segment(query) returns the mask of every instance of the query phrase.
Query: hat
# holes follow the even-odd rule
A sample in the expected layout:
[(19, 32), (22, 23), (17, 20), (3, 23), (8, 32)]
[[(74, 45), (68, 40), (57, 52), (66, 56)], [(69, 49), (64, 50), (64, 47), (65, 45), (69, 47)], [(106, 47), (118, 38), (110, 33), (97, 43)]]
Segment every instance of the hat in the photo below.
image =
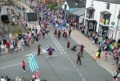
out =
[(52, 49), (52, 47), (49, 48)]
[(67, 42), (70, 43), (70, 41)]

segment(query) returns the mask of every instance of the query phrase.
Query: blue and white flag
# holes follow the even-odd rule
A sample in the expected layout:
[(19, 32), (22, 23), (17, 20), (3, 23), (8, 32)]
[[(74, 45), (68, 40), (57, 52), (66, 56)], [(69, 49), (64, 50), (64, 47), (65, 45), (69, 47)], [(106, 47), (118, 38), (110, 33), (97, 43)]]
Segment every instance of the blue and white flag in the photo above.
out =
[(28, 59), (28, 61), (31, 72), (33, 72), (39, 68), (40, 68), (35, 57), (34, 52)]
[[(49, 44), (46, 48), (46, 51), (49, 52), (50, 51), (50, 47)], [(52, 47), (52, 52), (54, 52), (55, 51)]]

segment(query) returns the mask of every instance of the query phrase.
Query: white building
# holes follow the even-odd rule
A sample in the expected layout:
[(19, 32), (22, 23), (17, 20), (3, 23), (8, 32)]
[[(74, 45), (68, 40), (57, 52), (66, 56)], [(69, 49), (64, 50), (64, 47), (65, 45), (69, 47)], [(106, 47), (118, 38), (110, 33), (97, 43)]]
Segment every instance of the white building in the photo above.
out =
[(111, 38), (115, 39), (115, 34), (118, 20), (118, 16), (120, 8), (120, 0), (86, 0), (86, 7), (85, 14), (84, 25), (88, 27), (89, 31), (93, 31), (98, 33), (99, 35), (106, 36), (109, 38)]

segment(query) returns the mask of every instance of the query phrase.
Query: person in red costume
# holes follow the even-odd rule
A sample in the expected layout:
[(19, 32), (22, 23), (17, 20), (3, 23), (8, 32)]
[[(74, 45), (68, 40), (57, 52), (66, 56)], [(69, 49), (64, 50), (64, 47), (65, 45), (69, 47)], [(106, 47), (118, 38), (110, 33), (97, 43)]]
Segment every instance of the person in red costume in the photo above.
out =
[(57, 30), (56, 28), (54, 34), (57, 35)]
[(65, 32), (65, 38), (67, 38), (67, 32)]
[(49, 56), (52, 56), (52, 47), (50, 47)]
[(68, 41), (67, 44), (67, 51), (69, 49), (70, 45), (70, 41)]
[(25, 63), (23, 59), (22, 62), (22, 67), (24, 71), (22, 72), (25, 72)]

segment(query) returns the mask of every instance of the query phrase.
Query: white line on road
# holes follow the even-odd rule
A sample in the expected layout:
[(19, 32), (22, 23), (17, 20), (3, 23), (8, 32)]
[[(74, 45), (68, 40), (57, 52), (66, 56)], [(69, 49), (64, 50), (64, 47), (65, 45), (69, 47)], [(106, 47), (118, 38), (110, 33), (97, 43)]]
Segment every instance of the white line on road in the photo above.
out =
[[(9, 68), (10, 67), (18, 65), (22, 65), (22, 63), (19, 63), (15, 64), (8, 66), (0, 68), (1, 69)], [(26, 63), (28, 62), (27, 60)]]
[(78, 74), (82, 77), (81, 73)]
[(61, 50), (64, 51), (64, 49)]
[(85, 81), (84, 77), (83, 79), (82, 77), (83, 81)]
[(66, 52), (63, 53), (66, 54)]

